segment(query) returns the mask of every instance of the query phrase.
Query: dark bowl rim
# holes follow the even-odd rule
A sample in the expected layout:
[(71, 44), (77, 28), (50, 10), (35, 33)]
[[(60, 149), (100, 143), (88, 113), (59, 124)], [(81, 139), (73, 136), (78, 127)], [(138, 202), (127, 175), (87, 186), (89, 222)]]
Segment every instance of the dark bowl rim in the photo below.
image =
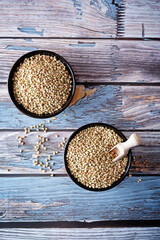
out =
[(77, 180), (71, 173), (67, 163), (66, 156), (68, 148), (68, 146), (70, 142), (74, 137), (77, 134), (81, 131), (90, 127), (99, 126), (103, 126), (115, 131), (125, 142), (127, 139), (123, 133), (115, 127), (109, 124), (105, 123), (96, 122), (94, 123), (90, 123), (82, 126), (73, 132), (72, 134), (69, 138), (66, 144), (64, 152), (64, 164), (68, 175), (74, 183), (75, 183), (80, 187), (86, 190), (99, 192), (101, 191), (105, 191), (110, 189), (116, 186), (122, 182), (128, 173), (131, 165), (132, 155), (131, 149), (130, 151), (129, 149), (128, 156), (128, 160), (125, 171), (121, 176), (121, 178), (114, 182), (112, 185), (105, 188), (90, 188), (84, 185), (80, 182), (77, 181)]
[[(74, 97), (76, 85), (75, 75), (72, 68), (66, 59), (65, 59), (60, 55), (55, 52), (54, 52), (47, 50), (36, 50), (27, 53), (23, 55), (19, 58), (16, 61), (13, 65), (9, 73), (8, 80), (8, 89), (9, 95), (12, 101), (18, 110), (24, 114), (30, 117), (40, 119), (50, 118), (55, 116), (59, 114), (65, 110), (69, 105)], [(58, 60), (60, 60), (67, 68), (67, 69), (71, 75), (72, 79), (72, 89), (67, 101), (60, 110), (57, 111), (52, 114), (48, 114), (40, 115), (27, 111), (23, 106), (18, 104), (14, 97), (12, 85), (13, 83), (12, 81), (13, 75), (19, 65), (23, 62), (25, 58), (28, 58), (37, 54), (53, 56), (56, 56)]]

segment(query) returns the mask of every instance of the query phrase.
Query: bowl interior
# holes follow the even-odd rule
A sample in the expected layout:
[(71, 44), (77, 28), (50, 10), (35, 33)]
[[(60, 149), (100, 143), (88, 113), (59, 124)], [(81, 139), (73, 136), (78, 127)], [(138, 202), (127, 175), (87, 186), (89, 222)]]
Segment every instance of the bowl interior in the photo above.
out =
[[(71, 67), (67, 61), (61, 56), (54, 52), (43, 50), (36, 50), (38, 51), (33, 51), (26, 54), (21, 57), (16, 61), (11, 70), (9, 75), (8, 82), (8, 88), (9, 94), (13, 102), (18, 109), (23, 113), (31, 117), (36, 118), (49, 118), (55, 116), (65, 110), (68, 106), (72, 100), (75, 92), (75, 86), (76, 86), (74, 73)], [(62, 108), (57, 111), (53, 112), (53, 114), (45, 114), (39, 115), (28, 111), (20, 104), (18, 104), (14, 96), (13, 89), (13, 77), (14, 73), (19, 66), (25, 59), (38, 54), (43, 55), (48, 55), (54, 57), (54, 56), (63, 63), (70, 74), (72, 78), (72, 89), (70, 94), (66, 102), (63, 106)]]
[(132, 157), (131, 150), (129, 151), (128, 156), (128, 161), (126, 166), (125, 171), (118, 180), (113, 183), (112, 185), (105, 188), (90, 188), (86, 186), (80, 182), (74, 177), (70, 171), (66, 158), (67, 153), (68, 149), (68, 146), (70, 142), (76, 135), (77, 134), (83, 130), (90, 127), (99, 126), (107, 127), (108, 128), (115, 131), (125, 142), (127, 139), (123, 133), (121, 131), (114, 127), (108, 124), (102, 123), (91, 123), (86, 125), (85, 125), (81, 127), (72, 134), (68, 140), (68, 141), (65, 148), (64, 155), (64, 164), (67, 172), (71, 179), (78, 185), (83, 188), (87, 190), (94, 191), (101, 191), (108, 190), (116, 186), (124, 179), (128, 172), (130, 168), (131, 162)]

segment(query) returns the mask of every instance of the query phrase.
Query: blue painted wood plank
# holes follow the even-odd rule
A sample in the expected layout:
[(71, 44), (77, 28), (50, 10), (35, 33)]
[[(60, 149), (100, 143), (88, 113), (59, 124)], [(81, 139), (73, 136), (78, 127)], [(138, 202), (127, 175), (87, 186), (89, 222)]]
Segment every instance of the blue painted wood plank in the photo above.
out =
[(56, 39), (34, 39), (8, 39), (0, 39), (0, 82), (8, 82), (8, 75), (12, 66), (17, 59), (26, 53), (33, 50), (44, 49), (56, 52), (64, 57), (71, 65), (75, 73), (77, 82), (108, 82), (106, 83), (115, 82), (154, 83), (159, 83), (160, 74), (160, 70), (158, 67), (160, 60), (160, 41), (136, 41), (132, 40), (128, 41), (124, 40), (109, 40), (105, 41), (101, 39), (58, 39), (58, 43)]
[(1, 0), (1, 37), (11, 36), (12, 37), (44, 37), (86, 37), (90, 38), (97, 37), (108, 38), (120, 36), (139, 38), (159, 38), (160, 34), (159, 29), (160, 29), (159, 22), (159, 2), (155, 0), (150, 1), (142, 0), (129, 2), (129, 0), (121, 1), (115, 1), (109, 0), (101, 1), (93, 0), (89, 1), (81, 0), (71, 0), (73, 1), (62, 0), (58, 2), (54, 0), (35, 2), (28, 1), (12, 2), (12, 4), (7, 4), (6, 0)]
[(160, 218), (159, 205), (160, 207), (160, 178), (151, 176), (153, 177), (141, 177), (142, 181), (137, 184), (138, 177), (126, 177), (122, 183), (116, 187), (108, 191), (102, 192), (92, 192), (82, 189), (71, 181), (69, 177), (50, 178), (52, 177), (11, 177), (1, 177), (0, 180), (1, 183), (0, 188), (0, 221), (46, 221), (84, 221), (88, 222), (92, 221), (115, 220), (154, 220)]
[(141, 0), (139, 1), (132, 1), (132, 4), (129, 0), (125, 0), (125, 22), (124, 24), (125, 32), (123, 36), (127, 38), (134, 37), (142, 38), (147, 40), (147, 38), (159, 38), (160, 36), (160, 16), (159, 14), (160, 10), (160, 6), (159, 1), (154, 0), (152, 1)]
[(3, 37), (9, 36), (10, 37), (98, 37), (107, 38), (116, 37), (117, 30), (116, 17), (116, 11), (117, 7), (114, 3), (113, 5), (111, 0), (107, 0), (107, 3), (103, 2), (99, 2), (80, 0), (71, 0), (73, 1), (62, 0), (57, 2), (56, 0), (49, 1), (49, 0), (37, 2), (28, 1), (12, 2), (12, 4), (8, 4), (5, 0), (1, 0), (1, 19), (0, 36)]
[(70, 229), (64, 228), (44, 228), (40, 229), (28, 228), (27, 229), (23, 228), (19, 229), (15, 228), (7, 229), (1, 229), (0, 232), (0, 239), (3, 240), (17, 239), (18, 240), (32, 240), (36, 238), (36, 239), (43, 240), (55, 240), (59, 239), (68, 240), (80, 240), (80, 239), (84, 240), (91, 239), (91, 240), (95, 239), (100, 240), (98, 239), (105, 240), (133, 240), (131, 239), (140, 240), (155, 240), (159, 239), (160, 233), (160, 228), (156, 227), (146, 227), (142, 228), (140, 227), (136, 227), (128, 228), (125, 227), (121, 228), (83, 228), (84, 229), (78, 228), (68, 228)]
[[(15, 174), (40, 174), (39, 166), (34, 166), (33, 162), (35, 159), (36, 152), (34, 148), (37, 142), (37, 135), (42, 133), (37, 132), (33, 132), (27, 135), (27, 138), (24, 139), (25, 144), (22, 148), (16, 138), (18, 136), (23, 136), (25, 131), (0, 131), (0, 174), (6, 174), (10, 175)], [(133, 174), (137, 173), (142, 174), (160, 174), (160, 146), (160, 132), (137, 132), (142, 138), (143, 145), (132, 149), (133, 156), (135, 157), (135, 161), (132, 161), (131, 170), (130, 172)], [(64, 137), (68, 138), (74, 131), (51, 131), (42, 134), (50, 140), (46, 143), (47, 151), (42, 150), (39, 160), (45, 162), (45, 160), (51, 153), (52, 157), (52, 161), (49, 162), (55, 162), (54, 169), (57, 170), (63, 166), (63, 149), (59, 145), (63, 140)], [(127, 138), (134, 132), (123, 131)], [(59, 151), (58, 155), (53, 155), (53, 151)], [(61, 171), (56, 174), (65, 174), (65, 170)], [(42, 174), (50, 174), (49, 168), (46, 173), (42, 172)], [(23, 149), (23, 153), (19, 153), (21, 148)], [(59, 137), (55, 137), (58, 133)], [(7, 169), (11, 169), (8, 173)]]
[[(72, 107), (68, 108), (62, 113), (58, 115), (56, 120), (50, 122), (52, 123), (47, 124), (49, 129), (74, 129), (91, 122), (105, 122), (113, 125), (120, 129), (150, 129), (155, 130), (160, 129), (160, 86), (124, 86), (103, 85), (99, 86), (93, 86), (89, 88), (97, 87), (97, 91), (88, 98), (86, 97), (80, 100), (74, 105)], [(20, 113), (15, 107), (11, 101), (7, 93), (7, 85), (1, 85), (0, 92), (0, 110), (1, 114), (0, 119), (0, 129), (18, 129), (30, 126), (31, 125), (38, 124), (42, 123), (42, 120), (33, 119)], [(66, 116), (63, 116), (65, 112)]]

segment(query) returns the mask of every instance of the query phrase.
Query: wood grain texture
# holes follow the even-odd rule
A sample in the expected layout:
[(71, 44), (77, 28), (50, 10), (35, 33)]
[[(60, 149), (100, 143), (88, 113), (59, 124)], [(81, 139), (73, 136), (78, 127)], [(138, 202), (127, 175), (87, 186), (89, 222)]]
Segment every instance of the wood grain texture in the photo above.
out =
[[(0, 131), (0, 160), (1, 158), (0, 167), (0, 174), (7, 174), (11, 176), (14, 174), (36, 174), (49, 175), (51, 174), (50, 170), (44, 173), (39, 170), (39, 166), (34, 166), (35, 154), (34, 146), (37, 141), (37, 137), (36, 137), (39, 133), (36, 132), (29, 134), (25, 141), (25, 144), (22, 148), (15, 137), (19, 136), (23, 136), (23, 132)], [(160, 147), (159, 149), (160, 141), (160, 132), (138, 132), (142, 139), (143, 145), (132, 149), (133, 156), (135, 157), (135, 161), (132, 162), (130, 173), (135, 174), (160, 174), (160, 158), (159, 160), (160, 152)], [(69, 137), (72, 133), (72, 131), (52, 131), (45, 134), (49, 139), (46, 145), (47, 147), (47, 151), (42, 150), (41, 155), (40, 161), (43, 161), (44, 163), (49, 154), (53, 154), (53, 152), (58, 150), (60, 152), (56, 155), (53, 155), (51, 162), (55, 162), (54, 168), (56, 176), (60, 174), (66, 174), (65, 169), (61, 169), (63, 166), (63, 150), (58, 146), (63, 139), (63, 137)], [(125, 131), (123, 132), (128, 138), (132, 133), (132, 132)], [(24, 149), (23, 154), (19, 152), (20, 148)], [(56, 134), (60, 135), (56, 138)], [(8, 173), (7, 169), (11, 169)]]
[[(115, 85), (117, 86), (109, 85), (101, 85), (99, 86), (93, 86), (89, 88), (95, 88), (98, 90), (88, 98), (86, 97), (80, 100), (74, 105), (71, 107), (66, 109), (65, 112), (66, 116), (63, 116), (64, 112), (58, 115), (55, 121), (53, 121), (48, 125), (49, 129), (74, 129), (91, 122), (105, 122), (116, 126), (117, 128), (130, 130), (133, 129), (145, 129), (160, 130), (160, 86), (127, 86)], [(35, 125), (42, 123), (42, 120), (30, 118), (21, 113), (15, 107), (11, 101), (7, 93), (7, 84), (1, 84), (0, 93), (0, 110), (1, 114), (0, 121), (0, 129), (18, 129)]]
[(111, 0), (104, 1), (76, 0), (72, 0), (70, 1), (64, 0), (59, 1), (53, 0), (38, 1), (34, 0), (30, 1), (21, 0), (23, 1), (18, 0), (14, 1), (10, 0), (2, 0), (0, 3), (1, 12), (0, 19), (1, 24), (0, 29), (0, 37), (59, 37), (99, 37), (108, 38), (116, 36), (116, 7)]
[(8, 75), (13, 64), (19, 57), (28, 52), (39, 49), (44, 49), (54, 51), (65, 57), (71, 65), (75, 73), (77, 82), (117, 82), (155, 83), (159, 83), (160, 75), (160, 70), (159, 66), (160, 58), (160, 42), (156, 41), (112, 40), (106, 40), (86, 39), (77, 40), (57, 39), (59, 40), (51, 39), (0, 39), (0, 82), (8, 82)]
[(156, 0), (151, 0), (153, 1), (147, 0), (139, 0), (141, 1), (133, 0), (135, 1), (126, 0), (125, 3), (125, 15), (124, 28), (122, 34), (125, 37), (133, 37), (138, 38), (136, 37), (143, 38), (160, 38), (160, 2)]
[[(112, 0), (103, 1), (97, 0), (75, 0), (69, 1), (65, 0), (61, 1), (49, 0), (37, 2), (38, 1), (21, 1), (3, 0), (0, 2), (1, 14), (0, 19), (1, 23), (0, 32), (0, 37), (69, 37), (86, 37), (90, 38), (99, 37), (104, 38), (119, 37), (123, 36), (127, 37), (146, 38), (160, 38), (160, 6), (159, 1), (154, 0), (152, 1), (147, 0), (129, 1), (130, 0), (122, 1), (115, 1), (114, 5)], [(118, 25), (118, 31), (116, 30)]]
[(124, 227), (126, 228), (102, 228), (82, 229), (76, 228), (72, 229), (62, 228), (52, 228), (37, 229), (31, 228), (27, 229), (23, 228), (19, 229), (11, 228), (13, 229), (0, 229), (0, 239), (3, 240), (17, 239), (18, 240), (32, 240), (38, 238), (36, 239), (43, 240), (55, 240), (59, 239), (68, 240), (77, 240), (81, 239), (85, 240), (90, 239), (115, 240), (134, 240), (132, 239), (139, 240), (156, 240), (159, 238), (160, 234), (160, 228), (156, 227), (141, 228), (131, 227), (133, 228), (128, 228)]
[(142, 181), (137, 184), (138, 177), (127, 177), (116, 187), (108, 191), (102, 192), (92, 192), (82, 189), (71, 181), (69, 177), (50, 178), (52, 177), (1, 177), (0, 180), (1, 183), (0, 188), (0, 221), (16, 221), (14, 222), (23, 221), (37, 221), (41, 222), (46, 221), (84, 221), (88, 222), (92, 221), (123, 220), (155, 220), (160, 218), (159, 206), (160, 202), (160, 179), (152, 176), (153, 177), (141, 177)]

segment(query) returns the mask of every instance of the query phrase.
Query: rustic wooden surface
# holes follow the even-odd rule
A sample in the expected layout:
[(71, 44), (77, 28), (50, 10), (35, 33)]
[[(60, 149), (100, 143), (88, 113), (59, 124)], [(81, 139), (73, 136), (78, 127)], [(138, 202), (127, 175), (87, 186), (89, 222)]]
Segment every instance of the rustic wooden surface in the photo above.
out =
[(1, 53), (0, 58), (0, 81), (6, 83), (10, 69), (16, 60), (18, 58), (29, 51), (40, 49), (44, 49), (54, 51), (65, 57), (73, 68), (75, 73), (77, 82), (89, 82), (93, 83), (97, 82), (110, 83), (116, 83), (120, 82), (131, 83), (159, 83), (160, 67), (159, 69), (160, 55), (160, 41), (143, 41), (125, 40), (85, 39), (78, 40), (72, 39), (32, 39), (34, 38), (26, 39), (15, 39), (11, 38), (7, 39), (3, 37), (0, 41), (0, 49)]
[[(95, 192), (87, 191), (74, 184), (69, 177), (56, 177), (39, 176), (35, 177), (0, 177), (1, 186), (0, 193), (1, 198), (0, 203), (0, 221), (8, 221), (21, 222), (25, 221), (29, 222), (40, 221), (38, 222), (51, 221), (84, 221), (89, 222), (93, 221), (122, 220), (157, 220), (159, 217), (159, 182), (156, 176), (127, 177), (121, 184), (109, 191), (101, 192)], [(139, 183), (137, 182), (140, 177), (142, 181)]]
[[(0, 148), (1, 170), (0, 174), (8, 174), (9, 176), (15, 174), (23, 174), (36, 175), (34, 174), (43, 175), (50, 175), (50, 172), (44, 173), (40, 171), (38, 165), (36, 168), (33, 162), (35, 154), (34, 146), (37, 141), (37, 135), (41, 133), (33, 132), (29, 134), (25, 141), (25, 145), (22, 147), (16, 138), (18, 136), (23, 136), (25, 132), (21, 131), (1, 131), (0, 140)], [(154, 131), (146, 132), (136, 131), (142, 137), (143, 141), (143, 146), (139, 146), (132, 151), (135, 161), (132, 162), (130, 173), (133, 175), (138, 174), (145, 175), (143, 174), (148, 174), (152, 175), (159, 174), (160, 170), (160, 161), (159, 163), (160, 149), (159, 147), (160, 143), (160, 132)], [(51, 162), (55, 162), (54, 170), (55, 169), (57, 174), (66, 174), (66, 170), (62, 169), (63, 165), (63, 150), (59, 146), (64, 137), (68, 138), (74, 131), (66, 130), (68, 131), (50, 131), (43, 135), (49, 138), (49, 141), (46, 145), (48, 151), (42, 151), (41, 156), (41, 161), (45, 162), (45, 159), (56, 150), (60, 152), (54, 156)], [(134, 132), (124, 131), (122, 132), (128, 137)], [(23, 148), (23, 153), (18, 152)], [(59, 138), (55, 138), (58, 133)], [(8, 173), (7, 169), (11, 169)]]
[(159, 1), (155, 0), (149, 1), (151, 0), (143, 0), (139, 1), (133, 0), (135, 1), (126, 0), (125, 3), (125, 19), (123, 27), (124, 27), (123, 36), (126, 37), (133, 37), (145, 39), (150, 38), (160, 38), (160, 16), (159, 11), (160, 13), (160, 8)]
[(28, 229), (22, 228), (24, 229), (3, 229), (0, 234), (0, 236), (1, 240), (8, 240), (14, 237), (18, 240), (26, 240), (24, 239), (31, 240), (37, 238), (40, 240), (53, 240), (62, 239), (67, 240), (69, 239), (74, 240), (78, 240), (80, 235), (82, 239), (95, 239), (99, 240), (100, 239), (104, 240), (108, 239), (111, 240), (115, 239), (126, 240), (130, 239), (145, 240), (149, 240), (147, 239), (153, 240), (157, 238), (158, 239), (160, 232), (159, 233), (159, 228), (155, 227), (151, 228), (137, 228), (133, 227), (135, 228), (122, 228), (124, 229), (119, 228), (118, 230), (114, 228), (102, 228), (82, 229), (76, 228), (72, 229), (60, 228), (56, 228), (36, 229), (32, 228)]
[(100, 37), (107, 38), (116, 37), (117, 32), (117, 28), (116, 13), (117, 7), (113, 4), (111, 0), (97, 3), (95, 0), (91, 1), (81, 0), (73, 0), (69, 1), (65, 0), (58, 1), (54, 0), (37, 1), (35, 0), (29, 1), (22, 0), (24, 1), (15, 0), (17, 1), (7, 0), (9, 1), (2, 0), (0, 3), (1, 11), (1, 15), (0, 19), (1, 23), (1, 31), (0, 36), (3, 37), (44, 37)]
[(0, 3), (1, 13), (0, 17), (1, 25), (1, 31), (0, 36), (3, 37), (59, 37), (77, 37), (81, 38), (85, 37), (90, 38), (94, 38), (98, 37), (105, 38), (125, 37), (148, 38), (160, 38), (160, 16), (159, 12), (160, 10), (159, 1), (155, 0), (152, 1), (148, 0), (135, 1), (126, 0), (118, 1), (106, 0), (102, 1), (98, 0), (75, 0), (69, 1), (65, 0), (57, 1), (53, 0), (37, 1), (34, 0), (30, 1), (24, 1), (15, 0), (17, 1), (7, 0), (9, 1), (2, 0)]
[[(65, 110), (65, 113), (62, 113), (57, 116), (56, 120), (47, 125), (49, 129), (74, 129), (80, 127), (80, 126), (90, 122), (102, 122), (104, 121), (114, 125), (121, 129), (133, 129), (140, 130), (138, 129), (156, 130), (160, 130), (160, 86), (139, 86), (117, 85), (93, 85), (88, 87), (91, 89), (96, 87), (97, 91), (89, 97), (86, 96), (71, 107)], [(7, 85), (1, 84), (0, 93), (0, 110), (1, 114), (0, 129), (18, 129), (31, 126), (30, 125), (42, 123), (42, 120), (36, 120), (23, 115), (17, 110), (11, 101), (7, 92)]]
[[(24, 0), (20, 1), (2, 0), (0, 6), (0, 134), (0, 239), (88, 239), (160, 239), (160, 226), (159, 222), (160, 216), (160, 147), (160, 55), (160, 2), (155, 0), (151, 1), (139, 0), (132, 1), (128, 0), (96, 0), (46, 1)], [(59, 150), (58, 154), (53, 157), (55, 173), (55, 178), (50, 177), (49, 173), (41, 173), (38, 167), (33, 165), (34, 155), (33, 149), (36, 139), (37, 132), (32, 131), (25, 141), (24, 152), (20, 153), (20, 147), (16, 138), (23, 135), (23, 128), (43, 122), (43, 120), (32, 119), (19, 112), (10, 100), (7, 89), (7, 82), (9, 71), (16, 60), (26, 52), (38, 49), (44, 49), (54, 51), (60, 54), (69, 61), (75, 73), (78, 88), (83, 90), (94, 89), (94, 93), (89, 96), (86, 95), (50, 122), (46, 121), (49, 131), (45, 134), (49, 139), (46, 153), (42, 153), (43, 157), (50, 154), (55, 150)], [(131, 177), (127, 176), (123, 182), (115, 188), (105, 192), (95, 193), (83, 190), (72, 182), (66, 173), (63, 164), (63, 151), (57, 146), (64, 136), (68, 138), (75, 129), (90, 122), (105, 122), (113, 125), (122, 130), (127, 137), (134, 132), (138, 133), (142, 137), (143, 145), (132, 150), (134, 158), (130, 171)], [(54, 137), (58, 132), (59, 138)], [(138, 179), (142, 180), (139, 184)]]

